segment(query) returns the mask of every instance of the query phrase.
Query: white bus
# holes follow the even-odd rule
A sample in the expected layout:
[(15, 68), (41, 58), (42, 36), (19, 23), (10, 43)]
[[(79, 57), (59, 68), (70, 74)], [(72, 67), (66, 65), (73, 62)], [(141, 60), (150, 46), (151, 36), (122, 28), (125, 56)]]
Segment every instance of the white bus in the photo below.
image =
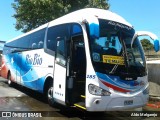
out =
[(154, 40), (154, 47), (157, 52), (159, 49), (159, 43), (156, 36), (149, 32), (135, 32), (133, 26), (120, 16), (107, 10), (91, 8), (87, 8), (80, 10), (71, 13), (45, 24), (33, 30), (7, 42), (5, 45), (3, 52), (3, 61), (1, 75), (8, 79), (8, 83), (10, 84), (14, 82), (45, 94), (50, 104), (52, 105), (56, 103), (69, 106), (75, 106), (83, 109), (87, 111), (104, 111), (124, 109), (134, 108), (143, 106), (147, 103), (149, 95), (148, 92), (148, 85), (146, 62), (143, 49), (137, 36), (148, 35)]

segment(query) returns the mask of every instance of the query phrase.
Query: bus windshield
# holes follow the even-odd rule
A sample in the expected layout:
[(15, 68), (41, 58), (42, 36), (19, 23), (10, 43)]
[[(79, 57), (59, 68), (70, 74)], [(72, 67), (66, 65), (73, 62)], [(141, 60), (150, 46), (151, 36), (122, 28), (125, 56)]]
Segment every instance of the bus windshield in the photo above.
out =
[(125, 77), (129, 77), (132, 79), (130, 80), (137, 79), (137, 77), (140, 77), (146, 75), (146, 67), (145, 58), (142, 47), (138, 38), (135, 39), (133, 43), (131, 43), (135, 32), (133, 28), (117, 22), (100, 19), (99, 18), (100, 34), (100, 38), (96, 39), (91, 38), (89, 41), (90, 45), (91, 56), (93, 65), (96, 72), (101, 72), (101, 73), (117, 75), (121, 77), (123, 79), (125, 79)]

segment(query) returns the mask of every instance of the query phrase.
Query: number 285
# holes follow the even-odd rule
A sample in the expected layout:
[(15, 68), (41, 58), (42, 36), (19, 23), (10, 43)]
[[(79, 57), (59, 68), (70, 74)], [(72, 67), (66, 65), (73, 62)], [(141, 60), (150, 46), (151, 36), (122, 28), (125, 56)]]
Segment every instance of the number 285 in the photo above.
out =
[(95, 79), (96, 75), (87, 75), (87, 78), (91, 79)]

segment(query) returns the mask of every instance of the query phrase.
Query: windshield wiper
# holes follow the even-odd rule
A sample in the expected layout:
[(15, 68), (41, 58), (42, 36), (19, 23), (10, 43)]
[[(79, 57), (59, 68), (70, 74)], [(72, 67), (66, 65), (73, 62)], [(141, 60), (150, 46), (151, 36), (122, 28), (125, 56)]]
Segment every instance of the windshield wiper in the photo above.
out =
[[(119, 65), (117, 64), (116, 64), (109, 73), (110, 74), (114, 74)], [(124, 52), (123, 52), (121, 56), (124, 56)]]
[[(123, 52), (121, 56), (124, 56), (125, 67), (127, 68), (127, 72), (128, 74), (129, 63), (127, 62), (129, 62), (127, 54), (127, 50), (125, 44), (123, 40), (122, 41), (120, 37), (120, 42), (121, 40), (123, 48)], [(119, 65), (117, 63), (109, 73), (112, 74), (114, 74)]]

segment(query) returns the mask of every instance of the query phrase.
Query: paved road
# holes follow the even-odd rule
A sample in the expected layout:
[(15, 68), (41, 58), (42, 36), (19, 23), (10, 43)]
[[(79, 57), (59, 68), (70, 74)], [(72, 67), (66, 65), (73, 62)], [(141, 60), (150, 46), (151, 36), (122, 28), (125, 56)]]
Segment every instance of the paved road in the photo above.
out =
[[(145, 110), (148, 111), (157, 111), (157, 109), (147, 108), (149, 107), (144, 107), (140, 113), (135, 112), (131, 111), (132, 112), (127, 111), (121, 112), (115, 112), (95, 113), (90, 113), (78, 110), (74, 108), (67, 108), (63, 106), (58, 106), (54, 108), (50, 106), (43, 100), (43, 96), (39, 93), (35, 92), (24, 87), (17, 85), (12, 86), (14, 87), (9, 87), (5, 79), (1, 78), (0, 79), (0, 116), (2, 116), (2, 112), (6, 111), (11, 112), (12, 117), (14, 118), (6, 118), (7, 120), (10, 119), (20, 120), (22, 119), (21, 117), (26, 120), (48, 120), (52, 119), (57, 120), (69, 120), (67, 119), (76, 120), (85, 119), (108, 120), (112, 119), (113, 120), (129, 120), (127, 119), (134, 120), (140, 120), (143, 118), (143, 120), (156, 120), (160, 119), (160, 118), (156, 117), (138, 117), (137, 115), (138, 115)], [(33, 118), (30, 113), (31, 111), (36, 114), (32, 114), (38, 116), (38, 118)], [(3, 117), (7, 114), (3, 113)], [(0, 117), (0, 119), (5, 119), (1, 117)], [(160, 112), (158, 115), (160, 116)], [(146, 113), (150, 114), (149, 112)]]

